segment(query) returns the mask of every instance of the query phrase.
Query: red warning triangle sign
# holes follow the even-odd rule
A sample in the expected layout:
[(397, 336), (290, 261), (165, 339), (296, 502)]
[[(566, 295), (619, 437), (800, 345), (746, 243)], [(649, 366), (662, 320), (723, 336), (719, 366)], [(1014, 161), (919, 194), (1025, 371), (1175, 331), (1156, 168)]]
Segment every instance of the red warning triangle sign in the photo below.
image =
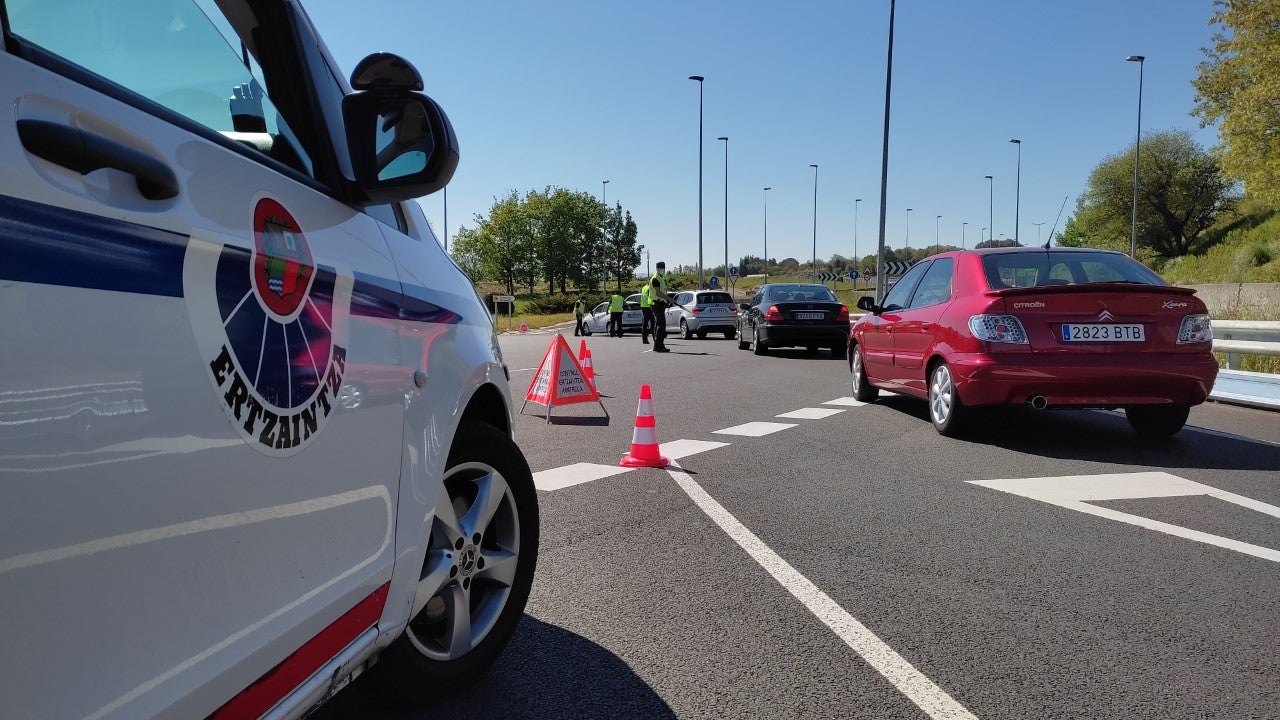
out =
[(563, 336), (557, 333), (547, 350), (527, 390), (525, 401), (547, 406), (549, 410), (555, 406), (586, 402), (599, 402), (599, 395), (595, 387), (586, 377), (581, 366)]

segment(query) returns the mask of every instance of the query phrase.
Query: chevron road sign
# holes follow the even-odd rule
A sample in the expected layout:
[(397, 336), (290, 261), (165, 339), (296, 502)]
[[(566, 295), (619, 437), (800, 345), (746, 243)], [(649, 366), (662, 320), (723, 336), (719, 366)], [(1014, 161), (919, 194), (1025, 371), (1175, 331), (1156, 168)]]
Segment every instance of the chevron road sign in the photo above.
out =
[(822, 272), (818, 274), (819, 280), (823, 282), (842, 282), (848, 279), (846, 276), (840, 273)]
[(885, 273), (886, 277), (898, 277), (906, 273), (913, 263), (894, 261), (889, 261), (884, 263)]

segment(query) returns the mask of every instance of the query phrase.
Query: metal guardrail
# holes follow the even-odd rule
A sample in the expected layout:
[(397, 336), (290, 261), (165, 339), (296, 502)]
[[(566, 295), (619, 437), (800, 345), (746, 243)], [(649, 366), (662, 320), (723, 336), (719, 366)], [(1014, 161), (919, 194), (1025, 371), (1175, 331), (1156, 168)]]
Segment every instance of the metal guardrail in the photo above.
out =
[[(1227, 354), (1227, 368), (1220, 371), (1210, 395), (1213, 400), (1276, 410), (1280, 410), (1280, 375), (1245, 371), (1240, 369), (1242, 355), (1280, 356), (1280, 321), (1250, 321), (1212, 320), (1214, 332), (1213, 351)], [(863, 315), (850, 314), (851, 324)]]

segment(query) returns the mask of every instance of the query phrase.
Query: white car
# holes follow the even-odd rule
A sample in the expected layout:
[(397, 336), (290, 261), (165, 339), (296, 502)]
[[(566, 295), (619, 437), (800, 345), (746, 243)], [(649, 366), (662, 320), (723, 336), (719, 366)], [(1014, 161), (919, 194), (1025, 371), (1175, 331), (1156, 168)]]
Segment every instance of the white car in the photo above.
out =
[(530, 592), (538, 545), (538, 507), (529, 469), (512, 437), (511, 390), (492, 324), (473, 287), (441, 249), (413, 198), (445, 187), (458, 162), (457, 138), (439, 105), (424, 95), (417, 70), (393, 54), (371, 54), (345, 82), (298, 3), (240, 0), (0, 2), (7, 42), (0, 52), (0, 94), (9, 119), (0, 126), (0, 563), (0, 714), (14, 718), (299, 718), (370, 665), (406, 695), (427, 699), (482, 674), (510, 638)]
[[(590, 310), (583, 318), (584, 327), (587, 335), (598, 334), (609, 334), (608, 326), (610, 319), (609, 302), (602, 302)], [(632, 294), (625, 299), (622, 320), (622, 330), (624, 335), (628, 332), (640, 333), (642, 329), (643, 315), (639, 305), (640, 294)]]

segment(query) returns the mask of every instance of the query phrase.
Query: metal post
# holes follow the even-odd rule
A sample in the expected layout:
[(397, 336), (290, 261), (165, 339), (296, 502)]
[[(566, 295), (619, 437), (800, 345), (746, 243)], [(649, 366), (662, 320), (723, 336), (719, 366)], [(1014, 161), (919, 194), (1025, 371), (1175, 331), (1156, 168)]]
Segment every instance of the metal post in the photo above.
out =
[(940, 221), (943, 215), (937, 215), (935, 223), (935, 245), (934, 252), (935, 254), (939, 251), (940, 247)]
[(1131, 228), (1131, 257), (1136, 258), (1139, 175), (1140, 142), (1141, 130), (1141, 115), (1143, 76), (1145, 61), (1145, 56), (1131, 55), (1126, 58), (1127, 61), (1135, 61), (1139, 63), (1140, 71), (1137, 116), (1137, 132), (1135, 140), (1135, 150), (1133, 180), (1133, 198)]
[(906, 218), (905, 222), (904, 235), (905, 249), (909, 249), (909, 214), (914, 210), (911, 208), (907, 208), (905, 218)]
[(764, 187), (762, 192), (764, 211), (764, 256), (763, 261), (764, 269), (765, 283), (768, 283), (768, 265), (769, 261), (767, 249), (767, 191), (771, 190), (771, 187)]
[(448, 240), (449, 238), (448, 233), (447, 210), (447, 184), (443, 189), (443, 212), (444, 216), (443, 220), (444, 224), (444, 249), (447, 254), (448, 251)]
[(703, 258), (703, 86), (704, 76), (689, 76), (689, 80), (696, 80), (699, 84), (699, 120), (698, 143), (699, 150), (698, 161), (698, 288), (702, 289), (704, 285)]
[(961, 250), (965, 249), (965, 233), (967, 226), (967, 222), (962, 222), (962, 241)]
[(989, 225), (987, 229), (987, 237), (990, 241), (994, 236), (993, 209), (993, 175), (987, 175), (983, 177), (989, 181)]
[[(604, 208), (606, 222), (608, 213), (607, 200), (607, 184), (611, 181), (607, 179), (602, 181), (602, 205)], [(607, 259), (602, 258), (603, 271), (602, 284), (602, 289), (607, 290), (608, 270), (608, 264)]]
[(816, 249), (816, 223), (817, 201), (818, 171), (818, 165), (814, 164), (809, 164), (814, 170), (814, 192), (813, 215), (813, 250), (812, 265), (813, 281), (817, 282)]
[(725, 152), (725, 165), (724, 176), (725, 180), (724, 189), (724, 251), (724, 272), (726, 284), (728, 282), (729, 276), (728, 228), (728, 145), (729, 137), (720, 137), (717, 139), (725, 142), (724, 148)]
[(882, 301), (885, 293), (884, 272), (884, 263), (887, 193), (887, 175), (889, 155), (889, 140), (893, 46), (894, 23), (896, 0), (890, 0), (890, 8), (886, 71), (885, 105), (883, 135), (881, 190), (877, 257), (876, 264), (876, 293), (877, 303)]
[(1020, 219), (1019, 215), (1020, 209), (1020, 167), (1021, 145), (1021, 140), (1016, 138), (1009, 141), (1017, 145), (1017, 168), (1016, 181), (1015, 204), (1015, 234), (1014, 238), (1015, 242), (1020, 245)]

